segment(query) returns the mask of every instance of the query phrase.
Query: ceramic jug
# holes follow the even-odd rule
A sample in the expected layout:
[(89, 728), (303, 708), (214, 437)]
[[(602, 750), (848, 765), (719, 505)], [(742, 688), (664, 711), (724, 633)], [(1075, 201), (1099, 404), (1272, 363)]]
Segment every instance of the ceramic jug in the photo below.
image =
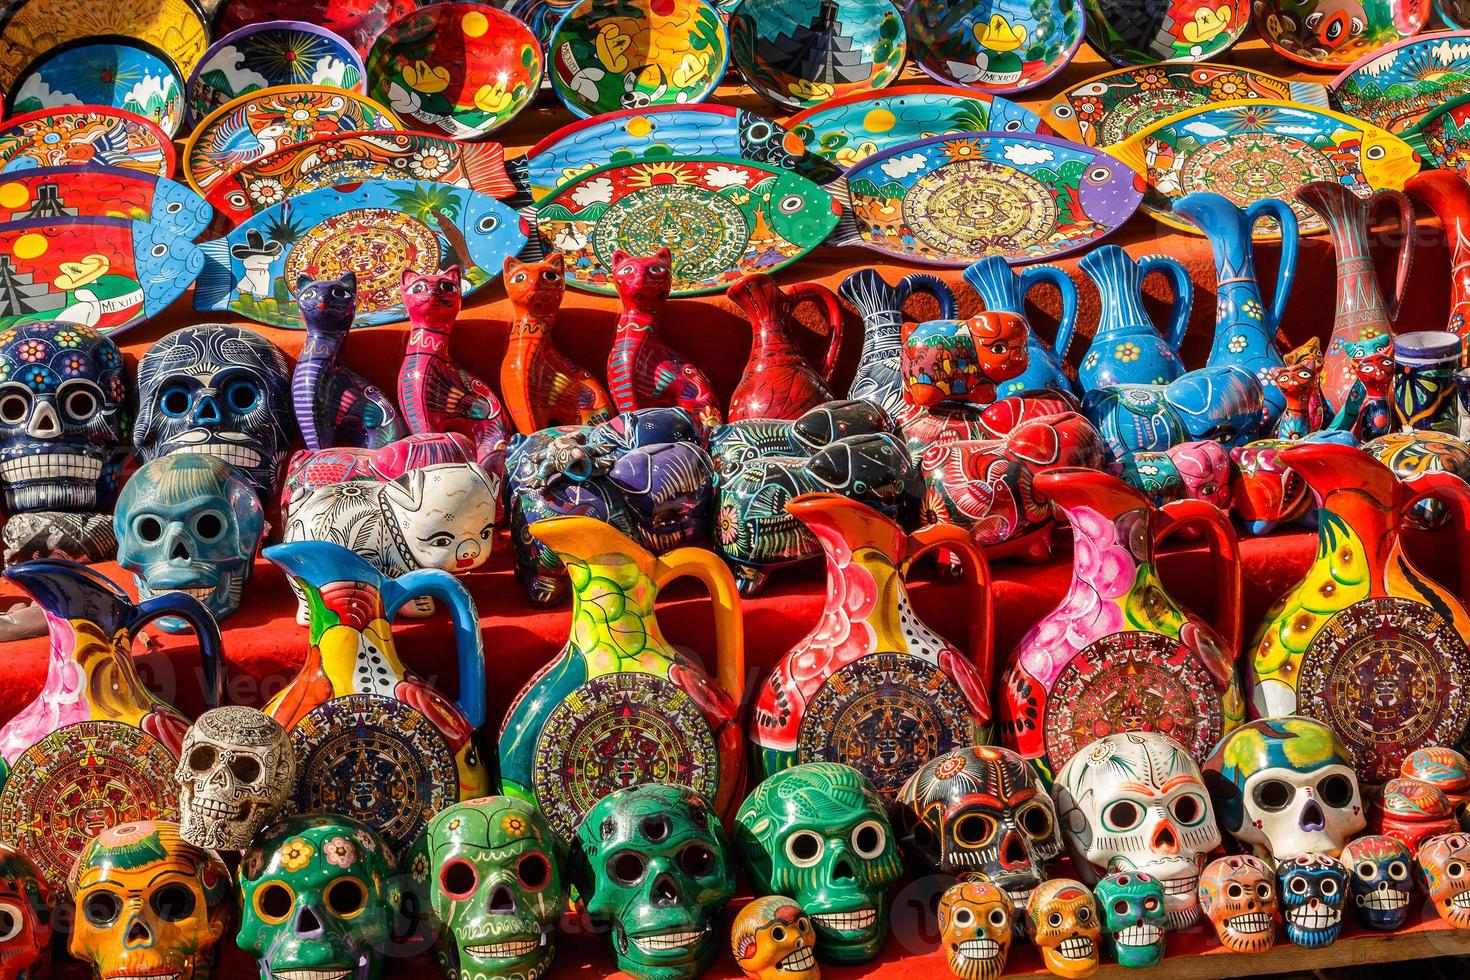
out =
[[(1194, 192), (1174, 202), (1173, 211), (1197, 226), (1210, 242), (1215, 263), (1217, 300), (1216, 322), (1208, 366), (1239, 366), (1261, 379), (1263, 369), (1273, 369), (1284, 365), (1278, 327), (1291, 292), (1298, 253), (1298, 222), (1289, 205), (1276, 198), (1263, 198), (1243, 210), (1222, 195), (1211, 192)], [(1275, 219), (1281, 232), (1280, 259), (1271, 304), (1267, 307), (1256, 275), (1253, 237), (1256, 223), (1263, 218)], [(1266, 407), (1265, 430), (1269, 432), (1285, 405), (1285, 397), (1274, 384), (1265, 384)]]
[(1061, 293), (1062, 310), (1052, 345), (1042, 340), (1027, 319), (1027, 368), (1021, 375), (998, 386), (996, 395), (1001, 398), (1036, 389), (1053, 389), (1075, 394), (1075, 388), (1064, 367), (1075, 324), (1077, 292), (1071, 277), (1056, 265), (1034, 265), (1015, 271), (1002, 256), (989, 256), (969, 266), (961, 275), (977, 294), (986, 310), (1014, 313), (1026, 319), (1025, 299), (1033, 287), (1049, 283)]
[[(353, 817), (381, 833), (397, 853), (403, 853), (440, 809), (458, 801), (487, 795), (493, 787), (476, 738), (486, 719), (484, 659), (477, 610), (467, 591), (450, 573), (437, 569), (416, 569), (392, 579), (351, 550), (327, 541), (297, 541), (265, 548), (261, 554), (282, 569), (309, 614), (309, 644), (301, 671), (262, 709), (288, 730), (298, 758), (298, 776), (292, 799), (301, 812), (327, 812)], [(453, 702), (405, 667), (396, 650), (391, 624), (405, 606), (424, 596), (441, 601), (453, 620), (457, 658), (459, 698)]]
[[(984, 556), (961, 529), (939, 524), (912, 534), (869, 506), (835, 494), (817, 493), (799, 496), (785, 505), (820, 541), (827, 568), (826, 600), (818, 624), (777, 663), (758, 687), (750, 732), (759, 779), (804, 762), (834, 762), (852, 766), (870, 779), (890, 803), (908, 777), (925, 762), (952, 749), (986, 742), (991, 718), (992, 616), (989, 567)], [(968, 654), (928, 628), (911, 609), (904, 581), (915, 560), (938, 547), (964, 558), (964, 602), (971, 633)]]
[(856, 372), (847, 397), (876, 404), (892, 416), (904, 407), (903, 383), (899, 366), (905, 305), (914, 294), (930, 295), (939, 306), (938, 318), (951, 319), (957, 316), (957, 306), (951, 289), (938, 277), (923, 273), (915, 273), (904, 277), (895, 284), (888, 283), (877, 269), (867, 268), (848, 275), (838, 287), (838, 293), (857, 310), (863, 322), (864, 338)]
[[(1100, 318), (1093, 341), (1079, 368), (1079, 382), (1083, 392), (1123, 383), (1167, 384), (1185, 372), (1178, 353), (1187, 327), (1193, 296), (1193, 284), (1183, 266), (1168, 256), (1150, 255), (1136, 260), (1117, 245), (1104, 245), (1084, 254), (1077, 265), (1094, 281), (1100, 296)], [(1168, 321), (1160, 334), (1142, 303), (1144, 281), (1151, 272), (1160, 272), (1170, 282), (1173, 294)]]
[[(570, 637), (560, 653), (521, 690), (508, 711), (499, 737), (503, 792), (537, 804), (563, 842), (571, 841), (582, 818), (599, 799), (618, 789), (648, 783), (672, 783), (690, 787), (712, 802), (721, 818), (731, 816), (743, 793), (743, 759), (738, 707), (745, 680), (743, 633), (739, 600), (732, 574), (710, 551), (688, 546), (657, 557), (611, 526), (589, 517), (559, 516), (535, 522), (528, 531), (559, 556), (567, 571), (572, 592)], [(682, 575), (703, 581), (714, 603), (716, 640), (713, 661), (719, 681), (709, 678), (698, 662), (665, 640), (654, 613), (659, 590)]]
[(1444, 504), (1454, 523), (1437, 533), (1459, 559), (1463, 590), (1470, 568), (1470, 489), (1457, 475), (1427, 470), (1408, 482), (1356, 447), (1330, 444), (1299, 444), (1280, 450), (1279, 458), (1305, 481), (1317, 498), (1318, 549), (1308, 574), (1271, 607), (1251, 643), (1252, 712), (1261, 717), (1296, 714), (1316, 718), (1333, 728), (1353, 755), (1355, 767), (1365, 782), (1382, 783), (1398, 774), (1404, 757), (1423, 746), (1460, 744), (1470, 724), (1470, 700), (1462, 695), (1470, 681), (1470, 620), (1463, 600), (1426, 576), (1406, 554), (1402, 533), (1410, 509), (1428, 497)]
[(1405, 183), (1404, 190), (1414, 202), (1423, 204), (1439, 217), (1449, 252), (1450, 278), (1449, 317), (1444, 329), (1459, 336), (1462, 344), (1460, 362), (1462, 366), (1470, 362), (1465, 349), (1466, 340), (1470, 335), (1470, 185), (1459, 172), (1443, 170), (1429, 170), (1414, 175)]
[(174, 818), (178, 801), (174, 772), (188, 719), (151, 692), (136, 668), (131, 650), (134, 639), (147, 624), (162, 617), (176, 617), (191, 626), (198, 640), (206, 707), (218, 707), (223, 687), (220, 635), (214, 619), (197, 598), (171, 591), (135, 604), (116, 584), (86, 566), (59, 559), (43, 559), (8, 567), (3, 576), (30, 593), (44, 614), (50, 638), (48, 671), (42, 691), (0, 730), (0, 757), (8, 768), (0, 794), (0, 843), (31, 856), (52, 888), (62, 895), (77, 855), (95, 835), (110, 827), (132, 821)]
[[(784, 290), (766, 273), (755, 273), (737, 280), (727, 291), (728, 297), (740, 307), (751, 323), (753, 348), (729, 403), (728, 421), (756, 418), (795, 418), (822, 403), (833, 400), (828, 386), (840, 352), (842, 327), (841, 307), (835, 294), (818, 283), (799, 283)], [(816, 304), (829, 333), (829, 342), (821, 371), (812, 367), (791, 334), (797, 308), (806, 303)]]
[[(1079, 468), (1060, 468), (1037, 475), (1034, 490), (1065, 515), (1073, 530), (1074, 552), (1071, 586), (1063, 601), (1028, 631), (1012, 653), (1002, 681), (1001, 732), (1003, 743), (1030, 759), (1048, 780), (1076, 753), (1102, 735), (1135, 730), (1163, 733), (1183, 745), (1197, 761), (1208, 756), (1221, 737), (1243, 721), (1244, 704), (1235, 671), (1241, 633), (1242, 583), (1235, 531), (1218, 507), (1198, 500), (1180, 500), (1155, 509), (1146, 495), (1110, 474)], [(1158, 573), (1157, 548), (1171, 533), (1188, 527), (1199, 531), (1209, 546), (1218, 592), (1213, 626), (1179, 604), (1165, 589)]]
[[(1332, 411), (1341, 408), (1356, 378), (1347, 344), (1370, 340), (1394, 332), (1398, 311), (1407, 287), (1414, 253), (1414, 208), (1409, 198), (1397, 190), (1381, 190), (1365, 198), (1338, 181), (1318, 180), (1302, 185), (1296, 196), (1322, 217), (1331, 236), (1337, 258), (1337, 299), (1333, 330), (1327, 346), (1321, 380), (1321, 391)], [(1395, 288), (1387, 303), (1381, 292), (1368, 240), (1370, 218), (1385, 201), (1395, 207), (1403, 244), (1397, 255)]]

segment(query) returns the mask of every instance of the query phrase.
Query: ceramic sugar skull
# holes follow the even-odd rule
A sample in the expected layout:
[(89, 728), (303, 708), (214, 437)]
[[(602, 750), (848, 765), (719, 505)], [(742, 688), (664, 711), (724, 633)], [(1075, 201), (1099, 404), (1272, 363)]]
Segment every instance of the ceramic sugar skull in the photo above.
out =
[(296, 777), (296, 756), (286, 731), (276, 720), (253, 708), (231, 705), (206, 711), (185, 731), (175, 778), (179, 788), (180, 836), (196, 846), (242, 851), (265, 823), (279, 814), (290, 794)]
[(746, 977), (756, 980), (819, 980), (820, 971), (815, 958), (815, 933), (810, 918), (794, 900), (779, 894), (754, 899), (744, 907), (736, 917), (731, 930), (731, 949), (737, 964)]
[(53, 923), (50, 893), (33, 861), (23, 854), (8, 847), (0, 846), (0, 980), (31, 980), (45, 975), (49, 963)]
[(1287, 937), (1295, 945), (1318, 948), (1332, 944), (1339, 936), (1342, 926), (1342, 914), (1349, 885), (1348, 872), (1336, 857), (1325, 854), (1304, 854), (1277, 860), (1276, 867), (1277, 881)]
[(773, 774), (760, 783), (739, 808), (735, 838), (757, 894), (790, 894), (811, 917), (816, 928), (818, 957), (837, 963), (862, 963), (876, 956), (890, 931), (888, 888), (900, 877), (903, 862), (881, 799), (874, 785), (854, 768), (834, 763), (805, 763)]
[(1470, 835), (1456, 833), (1432, 837), (1421, 845), (1416, 856), (1429, 895), (1442, 919), (1459, 930), (1470, 928)]
[(314, 814), (287, 817), (265, 826), (245, 854), (238, 872), (242, 917), (236, 945), (259, 960), (263, 980), (293, 975), (288, 971), (303, 971), (300, 975), (340, 977), (344, 980), (375, 980), (379, 976), (394, 917), (402, 904), (393, 858), (380, 836), (358, 820), (334, 815)]
[(1200, 881), (1200, 898), (1202, 910), (1211, 923), (1222, 946), (1238, 953), (1259, 953), (1274, 945), (1276, 928), (1281, 918), (1274, 873), (1264, 861), (1252, 855), (1229, 855), (1215, 860), (1206, 866)]
[(140, 360), (137, 376), (139, 411), (132, 438), (137, 454), (144, 462), (175, 453), (201, 453), (213, 455), (239, 468), (264, 503), (274, 497), (281, 466), (297, 432), (290, 400), (290, 372), (285, 356), (273, 343), (248, 329), (220, 324), (205, 324), (178, 329), (157, 341)]
[(941, 945), (952, 973), (963, 980), (993, 980), (1003, 972), (1013, 939), (1014, 906), (1006, 892), (994, 883), (979, 879), (966, 879), (945, 890), (938, 905), (938, 924)]
[(172, 977), (178, 980), (202, 980), (210, 975), (216, 945), (224, 932), (230, 912), (228, 870), (215, 854), (183, 841), (175, 822), (142, 821), (110, 827), (92, 840), (80, 854), (67, 883), (77, 910), (69, 945), (71, 954), (92, 964), (97, 977)]
[(1033, 942), (1041, 951), (1044, 963), (1053, 974), (1072, 980), (1088, 977), (1098, 970), (1100, 957), (1099, 944), (1101, 933), (1100, 917), (1092, 894), (1081, 882), (1070, 879), (1051, 879), (1038, 886), (1029, 899), (1027, 906), (1028, 931)]
[(577, 831), (570, 862), (573, 878), (593, 920), (607, 929), (606, 938), (618, 968), (641, 980), (679, 980), (696, 977), (711, 965), (721, 943), (715, 931), (721, 910), (735, 892), (735, 872), (720, 820), (700, 794), (686, 787), (647, 784), (614, 791), (588, 811)]
[(1124, 967), (1141, 968), (1156, 966), (1163, 960), (1169, 923), (1162, 884), (1150, 875), (1138, 872), (1115, 872), (1100, 879), (1094, 888), (1095, 901), (1101, 912), (1106, 945), (1116, 962)]
[(1312, 853), (1339, 854), (1346, 841), (1365, 827), (1366, 820), (1357, 778), (1344, 744), (1326, 724), (1296, 715), (1250, 722), (1227, 735), (1216, 748), (1204, 768), (1221, 827), (1262, 857), (1279, 859)]
[(406, 866), (434, 926), (436, 960), (446, 977), (481, 976), (488, 978), (535, 977), (545, 972), (554, 955), (555, 922), (567, 899), (556, 840), (547, 821), (531, 803), (505, 796), (491, 796), (454, 804), (437, 813), (417, 842)]
[(112, 340), (89, 326), (60, 322), (14, 325), (0, 332), (0, 484), (8, 512), (45, 510), (76, 511), (96, 509), (99, 493), (111, 492), (129, 432), (128, 394), (122, 356)]
[(1387, 836), (1370, 835), (1356, 838), (1344, 848), (1340, 859), (1350, 875), (1350, 895), (1355, 918), (1367, 928), (1390, 931), (1402, 927), (1406, 920), (1413, 889), (1413, 855), (1403, 842)]
[(1143, 872), (1158, 880), (1164, 891), (1169, 921), (1175, 929), (1193, 924), (1199, 917), (1197, 882), (1209, 852), (1220, 844), (1220, 834), (1200, 770), (1182, 745), (1158, 733), (1125, 732), (1098, 739), (1073, 756), (1061, 769), (1053, 788), (1063, 837), (1080, 875), (1093, 880), (1115, 871)]

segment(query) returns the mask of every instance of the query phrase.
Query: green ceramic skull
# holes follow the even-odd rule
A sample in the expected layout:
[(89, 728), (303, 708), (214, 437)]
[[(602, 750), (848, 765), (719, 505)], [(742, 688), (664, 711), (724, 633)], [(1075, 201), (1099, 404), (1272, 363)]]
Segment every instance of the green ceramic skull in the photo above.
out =
[(721, 909), (734, 894), (735, 883), (728, 845), (717, 817), (699, 793), (684, 787), (648, 784), (615, 791), (598, 802), (584, 817), (572, 846), (571, 874), (587, 910), (605, 934), (618, 968), (641, 980), (688, 980), (708, 969), (726, 939), (716, 931)]
[(277, 978), (295, 971), (309, 971), (303, 974), (352, 980), (377, 980), (391, 936), (393, 921), (402, 905), (391, 852), (377, 833), (354, 819), (333, 815), (315, 814), (284, 818), (266, 826), (245, 853), (239, 872), (242, 917), (236, 945), (259, 958), (262, 977)]
[(435, 816), (415, 845), (407, 864), (414, 888), (420, 895), (436, 930), (435, 957), (445, 975), (456, 980), (535, 980), (547, 970), (554, 954), (554, 926), (567, 898), (554, 836), (548, 822), (531, 803), (504, 796), (492, 796), (452, 805)]
[(758, 895), (781, 894), (792, 896), (814, 921), (818, 956), (836, 963), (862, 963), (875, 957), (889, 934), (889, 888), (901, 875), (901, 859), (881, 800), (873, 784), (854, 768), (834, 763), (807, 763), (776, 773), (761, 783), (742, 804), (737, 816), (736, 839)]
[(1102, 911), (1106, 944), (1120, 966), (1145, 969), (1158, 965), (1164, 957), (1168, 916), (1164, 903), (1164, 890), (1160, 880), (1143, 873), (1129, 871), (1110, 874), (1099, 880), (1093, 889), (1096, 902)]

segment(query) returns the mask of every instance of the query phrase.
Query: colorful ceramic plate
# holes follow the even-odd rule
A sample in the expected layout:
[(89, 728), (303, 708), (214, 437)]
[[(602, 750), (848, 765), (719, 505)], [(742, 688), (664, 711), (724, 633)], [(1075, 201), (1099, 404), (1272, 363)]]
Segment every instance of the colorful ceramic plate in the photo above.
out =
[(286, 85), (315, 85), (359, 91), (365, 91), (363, 62), (351, 43), (322, 27), (297, 21), (272, 21), (243, 27), (224, 36), (211, 45), (188, 81), (187, 92), (191, 118), (199, 120), (219, 106), (261, 89)]
[(1136, 0), (1085, 0), (1087, 42), (1099, 54), (1114, 64), (1131, 66), (1167, 61), (1200, 62), (1221, 54), (1233, 45), (1250, 25), (1251, 0), (1163, 0), (1157, 3), (1140, 3)]
[(482, 137), (507, 123), (530, 102), (540, 87), (543, 69), (541, 44), (523, 23), (502, 10), (475, 3), (441, 3), (415, 11), (389, 25), (375, 42), (367, 59), (370, 94), (393, 110), (407, 125), (461, 139)]
[(192, 190), (171, 180), (130, 169), (93, 166), (85, 167), (39, 168), (10, 172), (0, 178), (0, 223), (33, 218), (86, 217), (116, 217), (149, 222), (160, 230), (191, 240), (205, 230), (213, 213), (209, 205)]
[(497, 200), (467, 189), (436, 183), (378, 181), (314, 191), (284, 202), (252, 217), (222, 238), (202, 244), (206, 263), (193, 297), (196, 310), (226, 310), (268, 324), (301, 328), (302, 324), (291, 294), (300, 275), (329, 280), (351, 271), (357, 275), (357, 324), (390, 324), (406, 317), (400, 299), (400, 279), (406, 268), (428, 274), (458, 264), (464, 275), (464, 292), (472, 292), (501, 274), (504, 258), (516, 254), (526, 242), (518, 214)]
[(221, 37), (248, 25), (280, 20), (293, 20), (318, 25), (349, 42), (361, 56), (365, 56), (377, 36), (389, 22), (410, 12), (418, 6), (416, 0), (223, 0), (219, 8), (215, 35)]
[(802, 141), (784, 127), (763, 116), (730, 106), (714, 104), (688, 107), (664, 106), (625, 111), (576, 122), (549, 135), (528, 152), (527, 169), (530, 193), (538, 203), (566, 181), (599, 166), (640, 160), (707, 155), (739, 158), (792, 170), (820, 184), (836, 179), (841, 171), (820, 157), (807, 152)]
[(169, 176), (176, 162), (173, 142), (152, 121), (126, 111), (96, 107), (79, 107), (71, 109), (42, 110), (15, 117), (0, 124), (0, 173), (38, 167), (102, 165), (139, 170), (159, 176)]
[(608, 165), (584, 174), (560, 186), (538, 209), (535, 233), (544, 251), (558, 250), (565, 254), (567, 284), (596, 293), (614, 294), (611, 271), (614, 250), (648, 256), (663, 246), (672, 250), (673, 296), (725, 290), (738, 277), (757, 271), (774, 271), (796, 260), (822, 242), (837, 223), (840, 206), (826, 191), (796, 173), (734, 157), (701, 157)]
[(1329, 108), (1328, 92), (1324, 85), (1307, 82), (1289, 82), (1261, 72), (1227, 65), (1187, 64), (1160, 64), (1121, 69), (1091, 78), (1060, 94), (1042, 109), (1042, 116), (1059, 137), (1094, 147), (1119, 143), (1157, 121), (1184, 110), (1219, 102), (1252, 99), (1287, 101)]
[(1401, 132), (1438, 107), (1470, 92), (1470, 32), (1432, 34), (1411, 38), (1369, 55), (1349, 67), (1328, 85), (1341, 111), (1396, 133)]
[(387, 131), (340, 134), (290, 146), (254, 161), (212, 186), (208, 200), (222, 216), (236, 224), (287, 199), (326, 187), (366, 180), (414, 180), (458, 185), (499, 199), (511, 196), (517, 189), (507, 173), (502, 145), (493, 142), (465, 143), (430, 134)]
[(723, 17), (708, 0), (583, 0), (567, 12), (557, 25), (548, 46), (553, 88), (566, 106), (579, 117), (653, 105), (699, 103), (708, 97), (723, 78), (730, 55), (730, 40)]
[(890, 149), (846, 172), (845, 181), (849, 208), (831, 243), (860, 245), (908, 261), (949, 266), (966, 266), (988, 256), (1000, 256), (1017, 263), (1047, 258), (1092, 245), (1124, 223), (1136, 211), (1143, 194), (1142, 181), (1131, 170), (1101, 151), (1047, 136), (986, 134), (937, 136)]
[(1255, 0), (1253, 5), (1258, 31), (1271, 47), (1286, 57), (1313, 67), (1341, 69), (1374, 52), (1423, 31), (1431, 12), (1431, 0)]
[[(1270, 196), (1287, 201), (1296, 213), (1302, 235), (1326, 229), (1319, 215), (1296, 199), (1296, 189), (1312, 180), (1330, 180), (1343, 183), (1365, 195), (1381, 188), (1399, 189), (1421, 164), (1417, 155), (1403, 140), (1377, 127), (1328, 109), (1261, 100), (1232, 102), (1190, 110), (1166, 118), (1107, 150), (1143, 175), (1148, 183), (1143, 208), (1163, 224), (1199, 235), (1199, 229), (1174, 214), (1171, 202), (1192, 192), (1207, 190), (1222, 194), (1241, 207)], [(1261, 238), (1270, 236), (1273, 226), (1263, 222)]]
[(1065, 66), (1079, 47), (1084, 33), (1082, 0), (963, 0), (911, 0), (905, 16), (910, 38), (910, 52), (915, 64), (938, 81), (1001, 93), (1020, 92), (1041, 84)]
[(1452, 100), (1426, 114), (1412, 126), (1398, 134), (1406, 143), (1425, 158), (1426, 162), (1435, 169), (1455, 170), (1470, 175), (1470, 93)]
[(188, 76), (208, 45), (208, 17), (194, 0), (15, 0), (0, 18), (0, 89), (7, 89), (25, 66), (37, 56), (66, 42), (81, 38), (120, 35), (142, 40), (168, 55), (183, 78)]
[(213, 186), (248, 163), (291, 145), (339, 133), (402, 129), (389, 110), (357, 93), (321, 86), (285, 86), (258, 91), (235, 100), (215, 110), (198, 124), (184, 146), (183, 177), (206, 197)]
[(1019, 104), (994, 94), (945, 86), (905, 86), (874, 93), (858, 93), (826, 102), (793, 115), (786, 123), (812, 151), (847, 169), (889, 148), (933, 136), (969, 132), (1031, 132), (1049, 134), (1050, 130), (1037, 114)]
[(0, 326), (60, 320), (96, 327), (99, 331), (114, 333), (159, 314), (194, 282), (205, 262), (199, 248), (186, 240), (147, 223), (120, 218), (50, 217), (0, 224)]
[(732, 58), (745, 80), (761, 97), (788, 110), (799, 110), (856, 92), (880, 89), (897, 80), (905, 63), (908, 42), (903, 20), (890, 0), (764, 0), (737, 5), (729, 16)]
[(110, 107), (127, 111), (154, 121), (169, 137), (177, 134), (184, 120), (183, 80), (170, 58), (156, 47), (130, 38), (118, 36), (103, 39), (89, 38), (66, 43), (41, 55), (23, 70), (7, 96), (8, 114), (17, 115), (48, 109), (85, 105)]

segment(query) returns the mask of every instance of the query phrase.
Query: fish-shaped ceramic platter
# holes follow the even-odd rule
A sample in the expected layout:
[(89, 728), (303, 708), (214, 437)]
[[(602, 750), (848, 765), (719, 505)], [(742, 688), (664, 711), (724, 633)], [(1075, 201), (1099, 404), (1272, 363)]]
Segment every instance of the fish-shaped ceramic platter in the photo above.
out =
[(365, 56), (375, 39), (389, 22), (414, 10), (418, 5), (416, 0), (223, 0), (217, 11), (216, 37), (222, 37), (245, 26), (269, 21), (294, 20), (321, 26), (352, 44), (360, 56)]
[(966, 266), (988, 256), (1000, 256), (1014, 263), (1053, 257), (1094, 244), (1124, 223), (1136, 210), (1144, 193), (1141, 177), (1100, 150), (1041, 135), (985, 133), (934, 137), (895, 147), (849, 170), (844, 180), (849, 211), (830, 243), (860, 245), (906, 261), (948, 266)]
[[(1379, 189), (1399, 189), (1420, 166), (1419, 157), (1404, 141), (1383, 129), (1330, 110), (1281, 102), (1248, 101), (1223, 103), (1170, 116), (1107, 150), (1145, 176), (1148, 187), (1142, 208), (1165, 225), (1198, 234), (1200, 230), (1173, 213), (1172, 202), (1194, 191), (1215, 191), (1243, 208), (1265, 197), (1280, 198), (1293, 206), (1302, 235), (1326, 230), (1320, 215), (1297, 200), (1295, 190), (1311, 180), (1329, 180), (1342, 183), (1365, 195)], [(1274, 223), (1261, 222), (1259, 238), (1277, 234)]]
[(64, 321), (92, 326), (102, 332), (117, 333), (160, 313), (193, 283), (205, 264), (199, 248), (182, 238), (147, 223), (119, 218), (70, 217), (29, 219), (0, 225), (0, 327), (33, 322)]
[(125, 168), (91, 167), (60, 167), (15, 171), (0, 176), (0, 223), (36, 218), (85, 217), (114, 217), (148, 222), (158, 229), (191, 241), (206, 229), (212, 215), (210, 206), (190, 188), (168, 179)]
[(187, 77), (208, 46), (209, 18), (196, 0), (14, 0), (0, 19), (0, 89), (7, 89), (28, 63), (38, 56), (74, 39), (123, 35), (143, 41), (166, 54), (177, 67), (182, 77)]
[(1400, 133), (1437, 108), (1463, 95), (1470, 95), (1470, 32), (1459, 31), (1416, 36), (1374, 52), (1350, 66), (1328, 84), (1339, 110), (1395, 133)]
[(348, 41), (317, 25), (290, 19), (247, 25), (222, 36), (210, 46), (187, 83), (187, 98), (192, 119), (199, 120), (216, 108), (258, 90), (285, 85), (317, 85), (365, 92), (365, 74), (361, 56)]
[(25, 68), (7, 95), (8, 114), (23, 114), (47, 109), (68, 108), (81, 105), (102, 106), (124, 110), (154, 121), (167, 135), (176, 136), (185, 119), (184, 80), (169, 56), (148, 43), (121, 36), (85, 38), (63, 44), (38, 57)]
[(1470, 94), (1465, 94), (1432, 110), (1398, 135), (1431, 166), (1436, 169), (1456, 170), (1463, 174), (1470, 174)]
[(49, 109), (21, 115), (0, 123), (0, 173), (39, 167), (76, 166), (111, 166), (138, 170), (158, 176), (167, 176), (173, 171), (176, 159), (173, 142), (155, 123), (143, 117), (120, 110), (84, 106), (65, 109)]
[(203, 243), (206, 263), (193, 297), (196, 310), (226, 310), (267, 324), (299, 328), (303, 326), (292, 296), (299, 276), (331, 280), (351, 271), (357, 276), (357, 324), (395, 323), (405, 317), (399, 290), (404, 270), (431, 274), (457, 264), (461, 268), (466, 295), (500, 275), (505, 257), (517, 254), (527, 241), (517, 213), (494, 199), (467, 189), (440, 183), (399, 181), (364, 183), (317, 190), (286, 201), (250, 218), (221, 239)]
[(695, 157), (613, 164), (589, 172), (563, 184), (538, 207), (535, 234), (543, 251), (557, 250), (565, 254), (567, 285), (597, 293), (613, 294), (612, 268), (614, 251), (648, 256), (663, 246), (672, 251), (673, 295), (691, 295), (723, 290), (744, 274), (781, 269), (819, 245), (836, 225), (841, 207), (828, 192), (797, 173), (735, 157)]

